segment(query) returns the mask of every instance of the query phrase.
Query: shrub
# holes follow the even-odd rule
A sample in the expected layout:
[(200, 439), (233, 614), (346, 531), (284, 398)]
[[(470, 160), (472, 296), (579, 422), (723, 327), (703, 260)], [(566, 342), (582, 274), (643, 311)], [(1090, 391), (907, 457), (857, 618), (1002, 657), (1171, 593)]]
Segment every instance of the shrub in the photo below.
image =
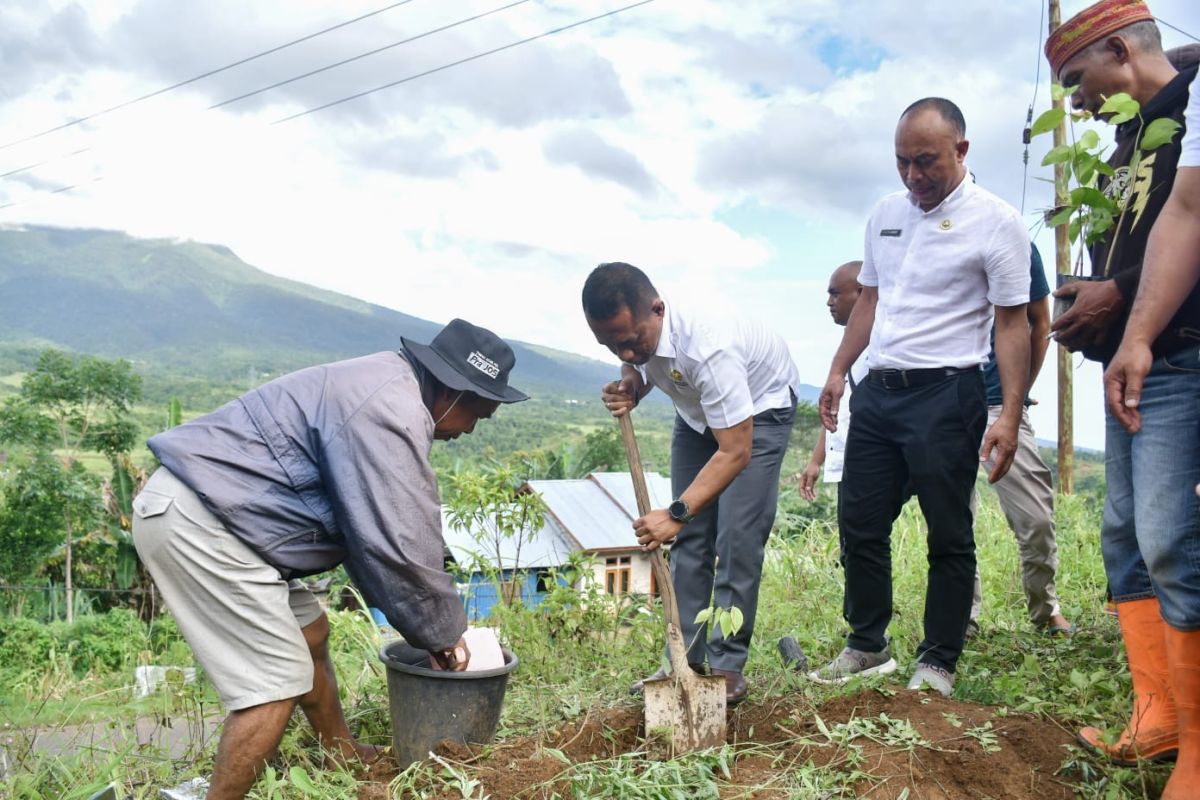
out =
[(141, 651), (150, 649), (150, 641), (146, 627), (132, 610), (124, 609), (114, 609), (102, 614), (87, 615), (77, 618), (72, 624), (58, 623), (60, 638), (60, 650), (68, 653), (74, 673), (82, 675), (91, 672), (110, 672), (132, 667)]
[(55, 639), (47, 626), (35, 621), (19, 617), (7, 619), (0, 633), (0, 672), (22, 672), (37, 665), (44, 665), (48, 663), (55, 648)]

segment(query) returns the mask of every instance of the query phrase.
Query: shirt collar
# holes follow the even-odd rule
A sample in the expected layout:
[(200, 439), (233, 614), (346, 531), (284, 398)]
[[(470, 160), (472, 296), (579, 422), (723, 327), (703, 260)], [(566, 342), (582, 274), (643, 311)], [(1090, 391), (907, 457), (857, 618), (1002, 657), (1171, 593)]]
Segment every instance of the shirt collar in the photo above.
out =
[(973, 180), (969, 170), (955, 189), (948, 194), (938, 205), (928, 211), (921, 209), (911, 192), (907, 194), (909, 202), (919, 211), (923, 214), (928, 215), (934, 214), (940, 211), (948, 210), (949, 206), (961, 200), (966, 194), (968, 185), (973, 185)]
[(659, 357), (668, 358), (673, 358), (676, 354), (676, 350), (672, 338), (671, 311), (671, 307), (663, 298), (664, 308), (663, 320), (659, 340), (654, 355)]

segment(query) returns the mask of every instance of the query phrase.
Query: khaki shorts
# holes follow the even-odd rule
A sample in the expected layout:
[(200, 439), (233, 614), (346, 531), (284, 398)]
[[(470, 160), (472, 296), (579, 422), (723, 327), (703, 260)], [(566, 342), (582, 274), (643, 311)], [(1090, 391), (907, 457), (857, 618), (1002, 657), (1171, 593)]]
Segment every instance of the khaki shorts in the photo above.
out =
[(314, 596), (298, 581), (288, 581), (227, 529), (203, 504), (197, 495), (168, 470), (160, 466), (134, 500), (133, 538), (135, 546), (185, 637), (228, 710), (236, 710), (303, 695), (312, 689), (314, 664), (301, 629), (320, 619), (324, 613)]

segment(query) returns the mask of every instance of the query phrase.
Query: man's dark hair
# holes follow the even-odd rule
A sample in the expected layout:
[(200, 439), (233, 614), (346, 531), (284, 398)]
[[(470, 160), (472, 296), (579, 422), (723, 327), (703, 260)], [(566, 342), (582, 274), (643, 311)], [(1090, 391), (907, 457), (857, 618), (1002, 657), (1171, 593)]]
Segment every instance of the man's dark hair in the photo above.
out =
[(948, 99), (937, 97), (926, 97), (913, 103), (902, 113), (901, 118), (921, 110), (934, 110), (948, 123), (953, 127), (957, 135), (961, 138), (965, 138), (966, 134), (965, 118), (957, 105)]
[(640, 318), (647, 310), (650, 304), (658, 297), (658, 293), (646, 275), (635, 266), (620, 261), (599, 264), (588, 277), (582, 291), (582, 304), (586, 315), (590, 320), (605, 321), (612, 319), (625, 307), (629, 308), (635, 318)]

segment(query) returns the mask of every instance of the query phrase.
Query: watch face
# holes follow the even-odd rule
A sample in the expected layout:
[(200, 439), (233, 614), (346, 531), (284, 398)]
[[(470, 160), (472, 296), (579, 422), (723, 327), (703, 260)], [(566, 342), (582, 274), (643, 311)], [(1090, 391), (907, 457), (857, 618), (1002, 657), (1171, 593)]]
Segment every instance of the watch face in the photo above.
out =
[(670, 504), (668, 508), (668, 512), (671, 517), (677, 521), (686, 522), (689, 516), (687, 504), (679, 499)]

